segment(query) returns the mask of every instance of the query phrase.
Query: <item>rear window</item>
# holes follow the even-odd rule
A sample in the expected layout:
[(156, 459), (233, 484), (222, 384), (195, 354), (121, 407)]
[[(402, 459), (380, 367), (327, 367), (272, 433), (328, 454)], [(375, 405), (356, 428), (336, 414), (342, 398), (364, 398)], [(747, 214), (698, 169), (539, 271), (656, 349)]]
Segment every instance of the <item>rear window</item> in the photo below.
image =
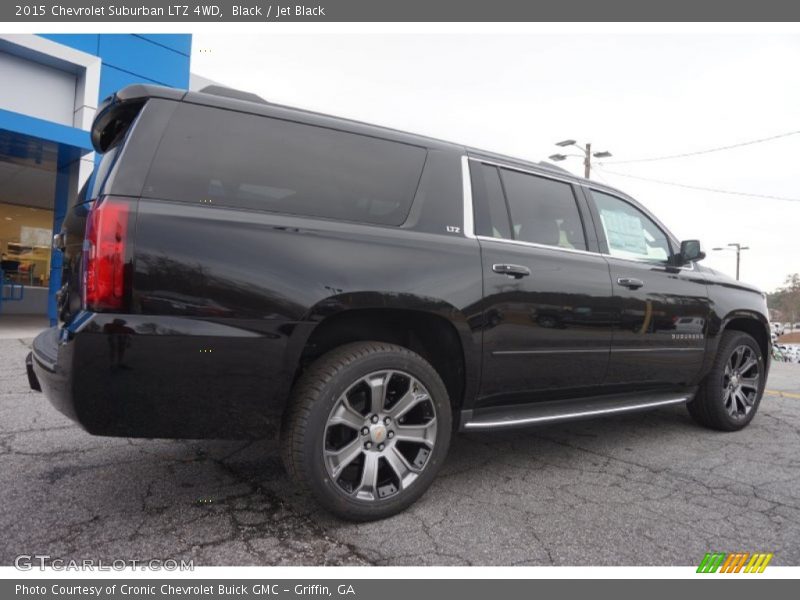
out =
[(102, 155), (102, 157), (95, 171), (91, 180), (91, 192), (88, 199), (95, 199), (101, 194), (112, 168), (116, 162), (117, 155), (118, 155), (123, 144), (117, 144)]
[(426, 150), (420, 147), (319, 127), (260, 116), (182, 103), (171, 119), (155, 157), (144, 191), (145, 196), (170, 200), (217, 205), (386, 225), (401, 225), (407, 217), (426, 158)]

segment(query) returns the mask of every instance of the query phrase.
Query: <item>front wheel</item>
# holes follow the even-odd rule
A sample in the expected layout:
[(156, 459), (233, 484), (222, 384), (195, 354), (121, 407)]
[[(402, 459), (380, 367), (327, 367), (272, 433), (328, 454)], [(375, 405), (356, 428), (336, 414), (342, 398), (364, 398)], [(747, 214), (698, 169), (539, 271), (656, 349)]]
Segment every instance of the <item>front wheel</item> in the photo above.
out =
[(284, 421), (281, 434), (282, 457), (288, 472), (300, 485), (310, 490), (323, 507), (341, 518), (359, 521), (381, 519), (402, 511), (418, 499), (429, 487), (443, 463), (449, 445), (452, 425), (450, 403), (444, 383), (431, 365), (418, 355), (403, 347), (380, 342), (360, 342), (342, 346), (321, 357), (311, 365), (296, 384)]
[(742, 429), (753, 419), (760, 403), (766, 382), (766, 367), (764, 357), (756, 340), (748, 334), (740, 331), (725, 331), (722, 335), (714, 365), (704, 380), (696, 397), (687, 406), (692, 417), (699, 423), (709, 428), (726, 431), (733, 431)]

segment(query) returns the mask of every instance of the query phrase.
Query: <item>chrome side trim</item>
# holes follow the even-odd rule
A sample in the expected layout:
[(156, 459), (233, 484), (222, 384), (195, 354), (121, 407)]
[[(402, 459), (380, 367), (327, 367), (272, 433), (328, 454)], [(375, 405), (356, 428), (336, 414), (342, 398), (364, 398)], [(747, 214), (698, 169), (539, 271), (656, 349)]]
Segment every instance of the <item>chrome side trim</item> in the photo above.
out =
[(599, 348), (597, 349), (555, 349), (533, 350), (515, 350), (495, 351), (491, 352), (493, 356), (513, 355), (530, 355), (553, 354), (593, 353), (608, 353), (610, 348)]
[(468, 156), (462, 155), (461, 163), (462, 167), (463, 208), (463, 232), (465, 237), (472, 239), (476, 239), (474, 224), (473, 201), (471, 179)]
[(667, 347), (645, 348), (615, 348), (611, 347), (611, 352), (677, 352), (700, 351), (705, 351), (705, 347)]
[(692, 395), (682, 395), (662, 400), (595, 410), (592, 410), (537, 416), (512, 420), (488, 421), (476, 421), (464, 423), (463, 429), (480, 429), (499, 428), (557, 421), (561, 421), (619, 413), (685, 403), (690, 399)]
[(524, 350), (513, 350), (493, 351), (492, 356), (525, 355), (571, 354), (593, 353), (622, 352), (628, 353), (631, 352), (682, 352), (705, 351), (705, 347), (676, 347), (632, 348), (611, 348), (583, 349), (546, 349)]

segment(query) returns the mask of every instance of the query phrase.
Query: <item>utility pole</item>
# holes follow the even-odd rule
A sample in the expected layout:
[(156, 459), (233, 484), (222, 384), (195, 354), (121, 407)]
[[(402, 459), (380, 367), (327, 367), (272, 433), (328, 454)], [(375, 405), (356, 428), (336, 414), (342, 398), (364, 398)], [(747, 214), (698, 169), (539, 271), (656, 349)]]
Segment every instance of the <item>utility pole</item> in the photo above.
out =
[(585, 172), (584, 178), (588, 179), (590, 178), (591, 168), (591, 143), (587, 143), (585, 149), (585, 156), (584, 160)]
[(749, 247), (741, 245), (740, 243), (729, 243), (727, 248), (725, 247), (717, 247), (712, 249), (715, 251), (720, 251), (732, 249), (735, 249), (736, 253), (736, 280), (738, 281), (740, 278), (740, 259), (741, 251), (747, 250), (751, 249)]
[(592, 144), (588, 143), (583, 147), (574, 140), (570, 139), (555, 144), (560, 147), (565, 147), (574, 146), (582, 151), (582, 155), (574, 154), (554, 154), (548, 157), (553, 161), (557, 162), (565, 160), (571, 156), (575, 156), (583, 158), (584, 170), (584, 177), (589, 180), (591, 173), (591, 161), (592, 157), (599, 158), (605, 158), (613, 156), (610, 152), (606, 151), (596, 152), (592, 153)]

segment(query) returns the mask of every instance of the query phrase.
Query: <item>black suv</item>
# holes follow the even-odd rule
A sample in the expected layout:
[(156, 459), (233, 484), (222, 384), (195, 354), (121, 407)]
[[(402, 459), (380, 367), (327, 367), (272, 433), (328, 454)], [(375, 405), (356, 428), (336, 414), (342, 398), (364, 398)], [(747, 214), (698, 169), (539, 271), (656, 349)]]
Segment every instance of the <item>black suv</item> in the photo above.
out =
[(59, 325), (37, 336), (27, 363), (31, 384), (93, 435), (206, 438), (279, 435), (286, 469), (331, 512), (354, 521), (381, 518), (403, 510), (423, 494), (443, 464), (452, 432), (500, 429), (684, 404), (699, 423), (720, 430), (738, 430), (750, 423), (760, 403), (769, 367), (770, 334), (765, 297), (760, 291), (697, 264), (703, 256), (697, 241), (678, 242), (654, 216), (624, 193), (558, 169), (415, 135), (281, 106), (220, 88), (193, 92), (135, 84), (120, 91), (100, 106), (90, 136), (102, 160), (90, 183), (72, 205), (55, 243), (64, 251)]

